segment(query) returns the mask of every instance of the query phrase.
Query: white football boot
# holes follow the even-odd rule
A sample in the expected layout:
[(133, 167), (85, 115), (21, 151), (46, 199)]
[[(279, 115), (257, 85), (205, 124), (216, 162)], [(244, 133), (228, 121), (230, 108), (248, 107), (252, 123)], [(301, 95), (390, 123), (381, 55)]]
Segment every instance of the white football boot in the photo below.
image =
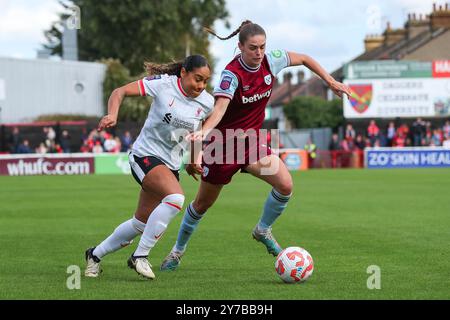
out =
[(138, 257), (136, 257), (132, 255), (128, 260), (128, 266), (132, 269), (133, 269), (139, 274), (146, 278), (151, 280), (155, 278), (155, 274), (153, 272), (151, 268), (152, 267), (148, 260), (146, 256)]
[(101, 260), (97, 257), (93, 255), (93, 250), (94, 252), (95, 247), (91, 248), (90, 248), (85, 251), (85, 258), (87, 265), (86, 264), (85, 275), (87, 277), (98, 277), (102, 271), (100, 268), (100, 262)]

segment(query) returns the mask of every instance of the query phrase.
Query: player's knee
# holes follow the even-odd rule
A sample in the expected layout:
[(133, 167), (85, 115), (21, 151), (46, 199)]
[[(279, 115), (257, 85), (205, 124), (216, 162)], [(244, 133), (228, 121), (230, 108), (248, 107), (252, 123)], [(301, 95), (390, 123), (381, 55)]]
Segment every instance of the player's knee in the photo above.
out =
[(161, 202), (172, 206), (173, 207), (178, 209), (177, 213), (178, 212), (181, 211), (182, 208), (184, 204), (185, 198), (185, 196), (181, 194), (171, 194), (163, 198)]
[(208, 199), (203, 199), (205, 200), (195, 200), (192, 205), (194, 209), (198, 214), (203, 215), (214, 203), (215, 202)]
[(293, 183), (291, 179), (284, 181), (276, 185), (275, 188), (280, 194), (288, 196), (289, 194), (290, 196), (293, 190)]

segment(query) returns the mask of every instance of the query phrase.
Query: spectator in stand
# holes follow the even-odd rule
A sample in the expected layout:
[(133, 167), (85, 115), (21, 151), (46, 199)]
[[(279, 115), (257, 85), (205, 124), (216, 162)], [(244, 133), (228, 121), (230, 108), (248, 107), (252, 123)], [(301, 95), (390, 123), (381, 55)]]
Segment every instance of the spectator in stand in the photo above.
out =
[(52, 127), (48, 127), (46, 133), (47, 148), (48, 147), (52, 145), (53, 147), (51, 148), (55, 149), (55, 144), (56, 134), (53, 128)]
[(433, 134), (431, 140), (430, 146), (441, 146), (442, 138), (442, 133), (439, 129), (435, 129), (434, 131), (433, 129)]
[(331, 151), (335, 151), (340, 150), (340, 144), (338, 134), (334, 133), (333, 132), (331, 140), (329, 144), (329, 150)]
[(127, 152), (131, 149), (133, 141), (133, 139), (129, 131), (125, 131), (121, 138), (121, 151), (123, 152)]
[(102, 130), (97, 137), (97, 140), (98, 138), (103, 146), (104, 146), (104, 141), (105, 143), (106, 139), (110, 137), (110, 134), (103, 130)]
[(100, 141), (96, 141), (94, 147), (92, 148), (92, 152), (95, 153), (103, 153), (104, 151)]
[(45, 145), (42, 141), (37, 148), (35, 150), (36, 153), (41, 154), (46, 154), (48, 151), (47, 147)]
[(406, 143), (406, 137), (403, 131), (403, 130), (398, 129), (400, 130), (397, 130), (397, 133), (394, 139), (393, 146), (396, 147), (405, 147)]
[(87, 129), (86, 127), (82, 127), (82, 131), (81, 138), (82, 143), (84, 143), (88, 138)]
[(366, 141), (365, 143), (364, 138), (362, 134), (358, 134), (356, 137), (354, 145), (354, 149), (357, 150), (364, 150), (364, 149), (366, 145)]
[(379, 144), (379, 147), (386, 147), (388, 144), (386, 135), (381, 131), (380, 130), (379, 137), (377, 140)]
[(105, 136), (104, 148), (106, 152), (113, 153), (119, 152), (120, 148), (120, 139), (114, 137), (110, 134), (106, 133)]
[(349, 124), (351, 123), (347, 124), (345, 132), (345, 139), (348, 141), (354, 141), (356, 137), (356, 133), (352, 125), (353, 124)]
[(53, 152), (56, 153), (62, 153), (64, 152), (61, 146), (59, 145), (61, 144), (55, 143), (54, 142), (54, 147)]
[(87, 141), (88, 140), (85, 140), (80, 148), (80, 152), (83, 153), (89, 153), (93, 150), (88, 146)]
[(380, 148), (381, 146), (380, 140), (378, 139), (377, 139), (374, 144), (374, 148)]
[(18, 147), (17, 149), (17, 153), (22, 154), (26, 154), (33, 153), (33, 152), (29, 144), (29, 142), (26, 138)]
[(413, 146), (422, 146), (422, 141), (425, 135), (426, 130), (425, 123), (421, 118), (417, 118), (416, 121), (413, 122), (411, 130), (413, 141)]
[(425, 143), (422, 145), (430, 145), (432, 140), (433, 132), (432, 125), (430, 121), (426, 122), (425, 139)]
[(340, 144), (341, 150), (344, 151), (351, 151), (351, 146), (350, 148), (349, 141), (347, 139), (343, 139)]
[(330, 153), (331, 159), (331, 164), (332, 168), (336, 168), (337, 166), (337, 160), (339, 152), (339, 151), (341, 148), (341, 146), (339, 140), (338, 134), (334, 133), (332, 136), (329, 146)]
[(101, 145), (102, 143), (101, 138), (97, 130), (95, 129), (93, 129), (89, 134), (84, 144), (86, 145), (89, 151), (87, 152), (93, 152), (93, 149), (96, 144), (96, 142), (100, 142)]
[(430, 146), (432, 142), (433, 132), (431, 125), (431, 122), (426, 122), (426, 127), (425, 134), (422, 140), (422, 146)]
[(387, 136), (386, 134), (387, 140), (387, 146), (392, 147), (395, 138), (396, 132), (395, 123), (392, 121), (390, 121), (387, 130)]
[(70, 145), (70, 139), (71, 139), (67, 130), (63, 130), (60, 139), (60, 145), (64, 153), (69, 153), (71, 152)]
[(22, 141), (22, 136), (21, 138), (20, 132), (18, 127), (14, 127), (11, 135), (8, 142), (9, 146), (9, 149), (10, 153), (16, 153), (21, 141)]
[(408, 142), (409, 128), (407, 124), (405, 123), (404, 123), (397, 129), (396, 138), (393, 140), (395, 141), (394, 144), (395, 147), (404, 147), (409, 144)]
[(116, 143), (116, 145), (115, 150), (114, 148), (112, 152), (115, 153), (119, 153), (121, 150), (121, 141), (119, 137), (115, 137), (114, 139)]
[(399, 128), (397, 131), (398, 134), (401, 134), (406, 140), (406, 138), (409, 134), (409, 130), (410, 132), (408, 125), (405, 123), (403, 123)]
[(444, 140), (448, 140), (450, 137), (450, 121), (448, 120), (447, 120), (444, 125), (442, 129), (444, 137)]
[(450, 135), (445, 141), (444, 139), (442, 146), (447, 149), (450, 149)]
[(50, 127), (44, 127), (43, 130), (43, 141), (46, 147), (48, 148), (49, 152), (53, 152), (54, 148), (55, 141), (56, 135), (55, 131)]
[(50, 141), (54, 141), (56, 137), (56, 133), (54, 129), (52, 127), (48, 127), (47, 139), (52, 140)]
[(367, 133), (370, 143), (370, 145), (373, 147), (375, 145), (375, 141), (379, 138), (379, 133), (380, 131), (378, 126), (376, 125), (375, 120), (371, 120), (369, 125), (367, 129)]

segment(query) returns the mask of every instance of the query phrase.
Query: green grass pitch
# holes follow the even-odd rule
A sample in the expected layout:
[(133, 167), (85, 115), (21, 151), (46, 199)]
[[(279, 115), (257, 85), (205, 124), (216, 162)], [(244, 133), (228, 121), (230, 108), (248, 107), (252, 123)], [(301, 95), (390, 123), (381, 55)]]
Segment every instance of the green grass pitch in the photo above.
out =
[[(126, 261), (136, 246), (138, 238), (132, 245), (104, 258), (102, 262), (103, 274), (97, 279), (81, 278), (81, 290), (69, 290), (66, 286), (68, 266), (77, 265), (84, 271), (84, 252), (86, 248), (97, 244), (112, 232), (118, 224), (131, 217), (136, 207), (139, 188), (131, 176), (0, 177), (0, 299), (288, 299), (450, 299), (450, 169), (405, 169), (400, 170), (316, 170), (292, 173), (295, 185), (294, 195), (287, 209), (274, 226), (274, 234), (282, 246), (302, 246), (310, 252), (315, 262), (314, 274), (306, 283), (291, 285), (282, 283), (274, 269), (274, 257), (267, 254), (264, 247), (252, 239), (251, 231), (258, 219), (270, 186), (246, 174), (238, 174), (223, 191), (220, 198), (201, 223), (190, 243), (179, 270), (165, 273), (159, 271), (159, 265), (175, 242), (182, 213), (176, 217), (149, 257), (157, 277), (154, 281), (144, 280), (126, 266)], [(367, 268), (372, 265), (379, 266), (381, 271), (381, 289), (369, 290)], [(199, 187), (193, 179), (182, 174), (182, 184), (189, 203)]]

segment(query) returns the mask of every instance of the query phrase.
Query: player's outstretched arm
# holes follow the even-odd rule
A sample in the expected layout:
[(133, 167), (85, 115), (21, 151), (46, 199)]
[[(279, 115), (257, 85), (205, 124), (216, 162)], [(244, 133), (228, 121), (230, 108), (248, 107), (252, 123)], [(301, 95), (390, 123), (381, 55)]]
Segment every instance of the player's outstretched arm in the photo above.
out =
[(222, 97), (218, 97), (215, 102), (213, 111), (207, 119), (200, 130), (192, 133), (187, 136), (186, 139), (191, 141), (198, 140), (203, 140), (210, 132), (213, 129), (217, 126), (223, 117), (231, 100), (228, 98)]
[(129, 96), (139, 96), (141, 95), (138, 83), (139, 82), (135, 81), (124, 86), (117, 88), (112, 92), (108, 101), (108, 114), (101, 119), (98, 126), (97, 130), (100, 131), (106, 128), (110, 128), (116, 125), (119, 109), (124, 97)]
[(190, 162), (186, 165), (185, 169), (188, 174), (198, 181), (197, 174), (201, 175), (203, 172), (202, 165), (201, 167), (202, 161), (202, 157), (203, 153), (202, 148), (202, 141), (198, 140), (194, 141), (191, 141), (190, 150)]
[(303, 65), (315, 73), (325, 81), (333, 92), (338, 96), (342, 98), (343, 93), (348, 95), (346, 96), (352, 96), (351, 90), (348, 86), (335, 80), (318, 62), (308, 55), (291, 52), (288, 52), (290, 60), (291, 61), (290, 66), (298, 66)]

